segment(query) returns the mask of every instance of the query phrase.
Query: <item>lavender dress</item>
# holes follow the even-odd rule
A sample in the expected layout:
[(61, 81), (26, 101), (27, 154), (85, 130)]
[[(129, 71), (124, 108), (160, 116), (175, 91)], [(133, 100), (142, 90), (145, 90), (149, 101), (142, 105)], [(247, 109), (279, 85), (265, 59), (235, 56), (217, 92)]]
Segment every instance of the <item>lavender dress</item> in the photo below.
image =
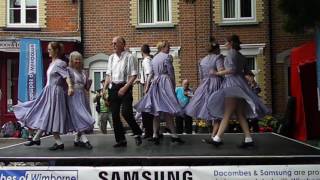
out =
[(75, 131), (80, 132), (93, 129), (95, 121), (92, 117), (89, 105), (88, 99), (85, 93), (85, 89), (88, 82), (87, 76), (82, 72), (81, 73), (74, 69), (69, 67), (68, 69), (70, 76), (71, 79), (74, 85), (74, 95), (72, 96), (68, 96), (67, 100), (68, 108), (68, 116), (72, 122), (73, 125), (75, 129)]
[(246, 81), (244, 77), (244, 73), (246, 70), (246, 59), (242, 54), (235, 50), (231, 49), (225, 59), (224, 63), (225, 69), (233, 71), (233, 74), (224, 75), (226, 76), (222, 83), (221, 89), (211, 95), (208, 102), (207, 107), (211, 115), (215, 117), (223, 118), (224, 110), (224, 103), (225, 97), (230, 97), (244, 99), (246, 103), (244, 109), (246, 118), (259, 118), (271, 112), (269, 110), (263, 103), (255, 93), (251, 90)]
[(19, 103), (14, 106), (14, 113), (17, 119), (26, 126), (32, 129), (39, 129), (48, 132), (64, 133), (69, 132), (74, 130), (73, 126), (71, 122), (67, 117), (66, 92), (64, 88), (66, 84), (64, 79), (70, 76), (67, 71), (67, 66), (65, 62), (59, 59), (58, 59), (51, 63), (47, 71), (47, 83), (39, 97), (32, 101), (28, 101), (23, 103)]
[(175, 84), (174, 69), (172, 63), (172, 59), (170, 55), (165, 53), (161, 52), (155, 56), (152, 61), (152, 73), (154, 74), (154, 78), (147, 94), (134, 106), (137, 112), (147, 112), (155, 116), (159, 116), (161, 112), (165, 112), (171, 114), (177, 114), (181, 112), (181, 107), (176, 97), (175, 92)]
[(201, 85), (198, 87), (189, 103), (185, 108), (185, 110), (186, 114), (195, 118), (203, 119), (207, 120), (211, 120), (218, 119), (209, 114), (207, 107), (208, 100), (211, 94), (216, 91), (220, 88), (222, 82), (222, 78), (218, 76), (212, 75), (210, 75), (210, 70), (213, 70), (218, 71), (218, 69), (223, 68), (223, 57), (220, 53), (220, 55), (211, 54), (209, 55), (208, 55), (202, 59), (199, 65), (200, 73)]

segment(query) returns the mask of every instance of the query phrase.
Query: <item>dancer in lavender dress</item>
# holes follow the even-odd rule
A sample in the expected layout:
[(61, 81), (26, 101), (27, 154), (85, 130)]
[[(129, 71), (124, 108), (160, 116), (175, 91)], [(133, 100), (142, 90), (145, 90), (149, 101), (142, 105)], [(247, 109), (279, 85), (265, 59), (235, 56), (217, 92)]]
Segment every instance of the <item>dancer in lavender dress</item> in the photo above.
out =
[(64, 89), (66, 81), (68, 85), (68, 95), (73, 95), (73, 88), (67, 69), (67, 64), (59, 58), (63, 52), (63, 45), (59, 43), (55, 42), (50, 42), (48, 46), (48, 50), (49, 56), (53, 59), (47, 71), (47, 82), (42, 92), (37, 99), (23, 103), (18, 103), (14, 108), (14, 112), (17, 119), (29, 128), (33, 129), (37, 129), (37, 132), (33, 139), (25, 144), (27, 146), (40, 145), (40, 137), (44, 131), (45, 132), (52, 133), (56, 142), (55, 141), (54, 145), (48, 149), (53, 150), (64, 149), (64, 145), (61, 140), (60, 135), (61, 134), (73, 131), (74, 129), (71, 121), (67, 118), (67, 114), (66, 93)]
[(159, 143), (160, 116), (162, 113), (165, 117), (167, 125), (171, 131), (172, 142), (184, 143), (176, 134), (175, 131), (173, 118), (175, 114), (181, 113), (181, 108), (176, 97), (175, 92), (175, 80), (174, 69), (172, 63), (172, 58), (169, 54), (170, 49), (170, 45), (167, 41), (159, 42), (158, 48), (159, 46), (162, 50), (156, 55), (152, 61), (152, 74), (148, 80), (149, 82), (153, 75), (152, 83), (149, 90), (145, 96), (134, 106), (138, 112), (146, 112), (154, 115), (153, 130), (153, 139), (155, 144), (158, 145)]
[(67, 98), (68, 110), (68, 114), (70, 119), (77, 134), (75, 135), (74, 146), (81, 147), (88, 149), (92, 149), (92, 146), (87, 138), (83, 132), (87, 130), (92, 130), (94, 125), (95, 121), (92, 117), (86, 92), (89, 90), (91, 84), (90, 84), (88, 79), (82, 69), (82, 56), (79, 52), (75, 51), (70, 54), (70, 58), (68, 70), (70, 75), (70, 77), (74, 86), (74, 95)]
[(211, 94), (219, 89), (221, 85), (222, 81), (222, 77), (212, 74), (213, 71), (217, 71), (216, 72), (224, 70), (223, 61), (223, 55), (220, 54), (220, 49), (219, 44), (215, 43), (210, 43), (208, 50), (209, 54), (200, 61), (199, 67), (201, 83), (195, 92), (194, 95), (185, 109), (186, 113), (188, 115), (198, 119), (204, 119), (210, 121), (212, 121), (213, 125), (212, 136), (215, 135), (219, 127), (220, 119), (210, 115), (208, 111), (207, 106), (208, 100)]
[(225, 70), (218, 72), (214, 72), (214, 74), (225, 77), (220, 90), (210, 96), (209, 101), (207, 106), (209, 111), (212, 116), (223, 118), (220, 124), (219, 129), (216, 135), (212, 139), (211, 143), (216, 146), (223, 144), (221, 138), (225, 131), (229, 121), (230, 117), (235, 114), (245, 135), (245, 139), (239, 147), (244, 148), (251, 147), (254, 145), (253, 140), (250, 133), (248, 125), (247, 118), (252, 118), (261, 117), (268, 113), (269, 113), (269, 109), (261, 102), (259, 98), (250, 88), (244, 78), (244, 77), (247, 72), (246, 64), (246, 60), (244, 56), (239, 52), (240, 48), (240, 40), (237, 35), (233, 35), (227, 38), (227, 43), (226, 45), (229, 50), (224, 62)]

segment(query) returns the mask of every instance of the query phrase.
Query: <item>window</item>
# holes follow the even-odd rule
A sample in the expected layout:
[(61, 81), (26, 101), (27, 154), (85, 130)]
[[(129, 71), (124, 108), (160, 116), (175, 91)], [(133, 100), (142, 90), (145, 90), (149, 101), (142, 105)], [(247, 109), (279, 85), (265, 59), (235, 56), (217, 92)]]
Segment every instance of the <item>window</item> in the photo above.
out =
[[(265, 61), (263, 54), (265, 54), (263, 52), (266, 45), (265, 43), (260, 43), (262, 44), (241, 44), (241, 48), (240, 52), (246, 57), (247, 62), (247, 68), (252, 71), (255, 75), (255, 79), (258, 81), (259, 81), (259, 75), (262, 70), (264, 68), (260, 62), (260, 64), (257, 62)], [(223, 46), (220, 46), (221, 50), (221, 54), (225, 55), (226, 56), (228, 54), (228, 50), (226, 46), (225, 45), (221, 45)], [(257, 82), (260, 83), (262, 83), (261, 82)]]
[(171, 0), (138, 0), (138, 8), (139, 6), (138, 17), (139, 25), (155, 25), (160, 24), (171, 23)]
[(103, 88), (101, 82), (101, 80), (104, 80), (106, 76), (106, 71), (95, 71), (93, 72), (94, 74), (94, 80), (93, 78), (94, 86), (94, 91), (96, 91)]
[(247, 61), (247, 66), (249, 70), (256, 70), (256, 68), (255, 63), (256, 65), (255, 61), (255, 57), (246, 57)]
[(257, 56), (246, 56), (247, 63), (247, 67), (249, 71), (250, 69), (254, 75), (255, 73), (255, 80), (258, 81), (258, 74), (260, 70), (259, 71), (256, 63), (256, 60)]
[(223, 22), (254, 22), (256, 21), (255, 14), (255, 0), (222, 0), (222, 12)]
[(39, 10), (39, 5), (38, 0), (8, 0), (8, 27), (38, 27), (39, 17), (38, 18)]

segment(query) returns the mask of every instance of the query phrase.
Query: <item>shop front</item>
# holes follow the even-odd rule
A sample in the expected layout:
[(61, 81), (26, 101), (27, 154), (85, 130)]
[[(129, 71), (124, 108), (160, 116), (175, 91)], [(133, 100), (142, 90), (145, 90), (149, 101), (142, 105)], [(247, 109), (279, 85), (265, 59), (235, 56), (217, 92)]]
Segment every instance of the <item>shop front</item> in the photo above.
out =
[[(18, 100), (18, 86), (19, 64), (19, 58), (20, 46), (19, 39), (7, 40), (0, 40), (0, 126), (9, 121), (14, 121), (16, 120), (13, 113), (13, 105), (17, 104)], [(41, 41), (43, 60), (44, 72), (47, 68), (49, 66), (50, 60), (48, 56), (47, 50), (47, 46), (50, 41)], [(75, 50), (79, 50), (79, 43), (74, 41), (67, 41), (63, 42), (65, 49), (65, 53), (68, 54)], [(44, 76), (47, 73), (43, 72)]]

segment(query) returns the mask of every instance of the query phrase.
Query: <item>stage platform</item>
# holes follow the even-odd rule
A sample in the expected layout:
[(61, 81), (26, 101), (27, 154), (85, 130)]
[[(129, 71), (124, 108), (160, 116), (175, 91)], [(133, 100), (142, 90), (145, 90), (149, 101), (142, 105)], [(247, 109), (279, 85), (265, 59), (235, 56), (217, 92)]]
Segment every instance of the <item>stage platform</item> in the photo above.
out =
[(127, 136), (128, 144), (126, 148), (113, 148), (112, 146), (115, 142), (113, 135), (95, 134), (87, 136), (93, 146), (92, 150), (72, 146), (73, 142), (74, 136), (70, 135), (61, 136), (65, 144), (65, 149), (52, 152), (47, 149), (54, 143), (52, 136), (41, 139), (41, 146), (26, 147), (22, 143), (6, 147), (0, 149), (0, 162), (46, 162), (50, 165), (63, 166), (104, 166), (108, 165), (117, 166), (178, 166), (201, 165), (262, 165), (285, 164), (320, 164), (320, 150), (314, 147), (273, 133), (264, 133), (262, 134), (252, 134), (255, 141), (255, 147), (248, 149), (241, 149), (236, 146), (243, 140), (243, 134), (225, 134), (224, 139), (224, 145), (217, 148), (212, 145), (201, 142), (201, 139), (210, 137), (208, 134), (184, 135), (180, 136), (186, 143), (181, 145), (170, 143), (170, 136), (164, 136), (159, 145), (155, 145), (151, 142), (144, 140), (142, 146), (136, 146), (133, 137)]

